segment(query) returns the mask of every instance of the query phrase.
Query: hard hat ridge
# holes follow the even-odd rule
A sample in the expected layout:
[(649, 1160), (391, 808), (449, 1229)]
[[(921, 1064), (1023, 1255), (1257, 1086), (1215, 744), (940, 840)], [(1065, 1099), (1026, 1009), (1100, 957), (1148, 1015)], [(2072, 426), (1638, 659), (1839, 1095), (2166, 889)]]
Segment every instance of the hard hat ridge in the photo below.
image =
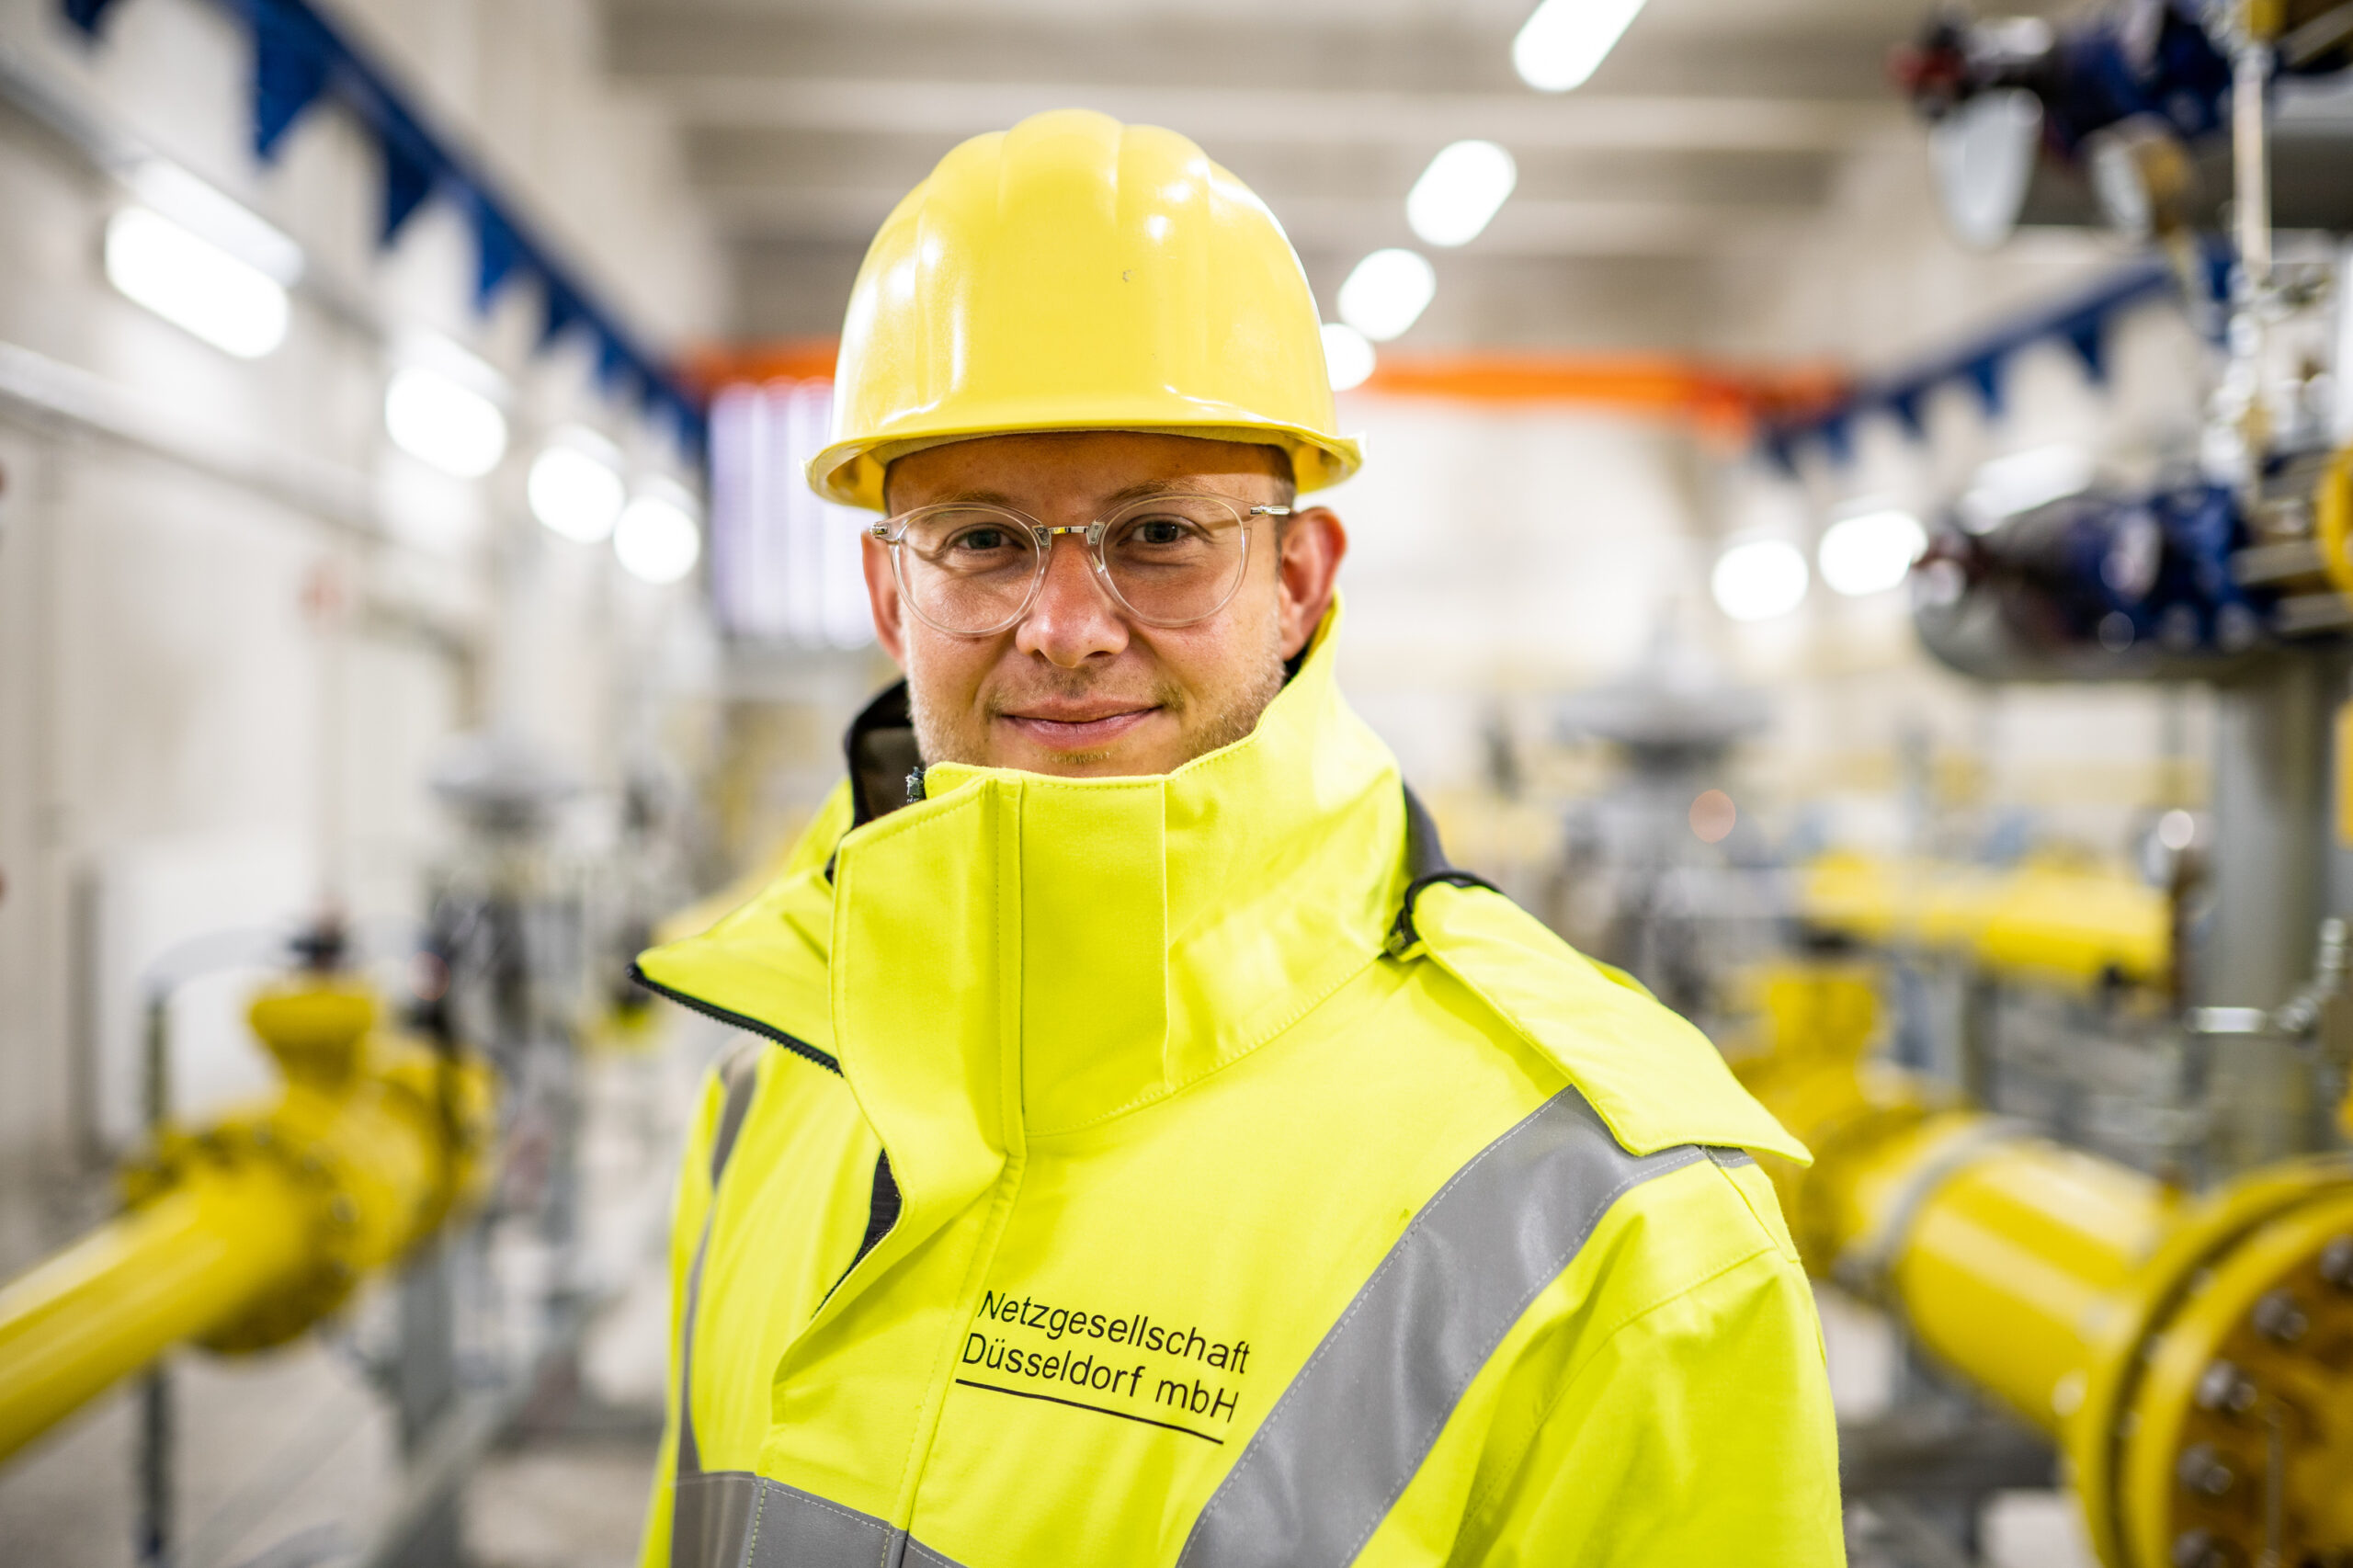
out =
[(995, 433), (1130, 429), (1275, 445), (1288, 453), (1300, 490), (1338, 483), (1360, 464), (1358, 443), (1338, 433), (1313, 294), (1285, 233), (1260, 199), (1179, 133), (1083, 110), (1056, 110), (959, 144), (892, 211), (873, 240), (852, 290), (837, 363), (833, 441), (809, 463), (810, 484), (826, 497), (879, 511), (888, 462), (924, 448)]

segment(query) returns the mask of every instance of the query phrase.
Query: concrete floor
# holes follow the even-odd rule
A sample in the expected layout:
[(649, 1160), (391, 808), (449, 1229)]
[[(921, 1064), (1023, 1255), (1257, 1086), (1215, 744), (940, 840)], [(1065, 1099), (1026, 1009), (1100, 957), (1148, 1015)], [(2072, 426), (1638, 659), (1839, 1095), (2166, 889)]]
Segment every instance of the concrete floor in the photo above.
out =
[(494, 1456), (483, 1468), (468, 1496), (465, 1540), (475, 1568), (626, 1568), (634, 1563), (654, 1459), (654, 1444), (600, 1443), (535, 1449)]
[[(1836, 1290), (1816, 1290), (1834, 1398), (1842, 1421), (1868, 1420), (1888, 1410), (1900, 1373), (1902, 1353), (1895, 1335), (1885, 1316)], [(2054, 1490), (2023, 1490), (1996, 1494), (1980, 1516), (1982, 1560), (1986, 1568), (2098, 1568), (2078, 1508), (2071, 1494)], [(1872, 1521), (1868, 1517), (1850, 1520), (1850, 1552), (1855, 1568), (1913, 1568), (1875, 1546)]]

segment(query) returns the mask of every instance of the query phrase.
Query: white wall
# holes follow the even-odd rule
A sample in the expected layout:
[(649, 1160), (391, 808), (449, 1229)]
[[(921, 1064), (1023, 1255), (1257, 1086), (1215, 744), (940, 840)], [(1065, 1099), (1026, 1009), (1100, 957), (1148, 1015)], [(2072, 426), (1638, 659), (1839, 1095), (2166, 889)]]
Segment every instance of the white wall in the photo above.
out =
[[(524, 730), (591, 785), (610, 785), (631, 756), (652, 746), (706, 639), (693, 585), (655, 591), (619, 573), (608, 550), (558, 540), (529, 521), (521, 479), (536, 437), (560, 421), (588, 421), (623, 442), (640, 471), (689, 473), (669, 443), (597, 394), (578, 350), (535, 357), (536, 299), (517, 288), (485, 318), (473, 310), (472, 242), (449, 210), (429, 205), (389, 254), (376, 250), (377, 162), (335, 108), (314, 109), (268, 168), (248, 155), (248, 42), (222, 9), (194, 0), (122, 0), (95, 48), (69, 32), (51, 0), (0, 0), (0, 44), (55, 90), (243, 201), (301, 244), (318, 287), (298, 293), (287, 343), (256, 362), (233, 359), (115, 293), (100, 273), (100, 232), (126, 193), (71, 144), (0, 106), (0, 358), (15, 348), (194, 453), (194, 465), (0, 400), (0, 1272), (20, 1263), (76, 1217), (36, 1207), (32, 1194), (131, 1114), (132, 977), (160, 948), (202, 930), (295, 917), (335, 896), (360, 918), (416, 915), (423, 873), (447, 835), (423, 781), (435, 750), (456, 730), (498, 720)], [(492, 168), (643, 339), (671, 346), (710, 331), (726, 311), (722, 256), (683, 191), (676, 135), (654, 110), (618, 99), (600, 72), (596, 9), (585, 0), (379, 0), (337, 10)], [(514, 442), (503, 466), (483, 482), (452, 481), (389, 446), (379, 412), (388, 369), (435, 339), (461, 347), (503, 382)], [(230, 1020), (233, 988), (185, 1027), (182, 1085), (194, 1103), (260, 1080)], [(209, 472), (250, 459), (344, 498), (318, 503)]]
[(1540, 408), (1503, 410), (1344, 394), (1341, 425), (1366, 437), (1368, 461), (1358, 478), (1310, 499), (1331, 506), (1349, 527), (1352, 543), (1342, 578), (1348, 611), (1340, 676), (1352, 700), (1399, 752), (1409, 777), (1430, 790), (1467, 783), (1477, 773), (1479, 733), (1501, 701), (1580, 687), (1610, 675), (1645, 644), (1662, 616), (1690, 618), (1701, 519), (1691, 487), (1692, 452), (1674, 428), (1640, 419)]

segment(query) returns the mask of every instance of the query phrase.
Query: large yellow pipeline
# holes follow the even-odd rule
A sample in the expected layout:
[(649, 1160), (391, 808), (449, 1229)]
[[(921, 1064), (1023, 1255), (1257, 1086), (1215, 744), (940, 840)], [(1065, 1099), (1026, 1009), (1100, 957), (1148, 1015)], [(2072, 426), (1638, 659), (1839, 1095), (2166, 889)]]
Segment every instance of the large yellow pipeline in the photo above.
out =
[(1904, 1319), (1919, 1344), (2062, 1446), (2097, 1549), (2109, 1568), (2282, 1568), (2353, 1563), (2353, 1159), (2328, 1157), (2269, 1167), (2195, 1201), (2116, 1163), (2062, 1147), (1862, 1059), (1874, 1011), (1870, 976), (1858, 968), (1794, 965), (1760, 980), (1766, 1047), (1734, 1062), (1746, 1084), (1816, 1155), (1810, 1169), (1768, 1160), (1809, 1268), (1877, 1299)]
[(1914, 947), (1959, 954), (1987, 971), (2080, 988), (2114, 977), (2156, 986), (2169, 983), (2173, 914), (2165, 892), (2127, 874), (2099, 867), (2031, 859), (2012, 868), (1889, 858), (1841, 852), (1823, 855), (1800, 869), (1794, 884), (1798, 913), (1811, 926), (1880, 946)]
[(339, 1304), (360, 1276), (403, 1256), (479, 1183), (490, 1100), (489, 1076), (479, 1065), (447, 1062), (417, 1046), (370, 1033), (376, 1010), (369, 995), (321, 976), (256, 1001), (250, 1017), (287, 1078), (276, 1101), (229, 1116), (197, 1135), (165, 1132), (148, 1161), (131, 1170), (125, 1214), (0, 1288), (0, 1460), (175, 1344), (192, 1339), (228, 1351), (283, 1342)]

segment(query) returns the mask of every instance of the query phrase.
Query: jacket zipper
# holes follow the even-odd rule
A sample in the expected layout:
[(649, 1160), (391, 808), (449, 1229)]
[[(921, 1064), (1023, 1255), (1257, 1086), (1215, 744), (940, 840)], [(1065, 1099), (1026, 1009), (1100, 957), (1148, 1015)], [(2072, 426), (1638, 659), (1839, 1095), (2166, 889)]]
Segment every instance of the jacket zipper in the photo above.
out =
[(698, 1014), (770, 1040), (809, 1062), (838, 1076), (843, 1076), (837, 1059), (778, 1028), (758, 1020), (715, 1005), (651, 980), (634, 961), (630, 971), (633, 983)]
[[(843, 1076), (837, 1059), (771, 1026), (651, 980), (634, 961), (630, 970), (634, 983), (696, 1013), (771, 1040), (838, 1077)], [(895, 1227), (903, 1204), (885, 1153), (879, 1155), (867, 1229), (856, 1256), (824, 1300), (828, 1301), (848, 1274)], [(886, 1183), (890, 1195), (891, 1221), (878, 1232), (876, 1223), (883, 1207), (883, 1193)]]

